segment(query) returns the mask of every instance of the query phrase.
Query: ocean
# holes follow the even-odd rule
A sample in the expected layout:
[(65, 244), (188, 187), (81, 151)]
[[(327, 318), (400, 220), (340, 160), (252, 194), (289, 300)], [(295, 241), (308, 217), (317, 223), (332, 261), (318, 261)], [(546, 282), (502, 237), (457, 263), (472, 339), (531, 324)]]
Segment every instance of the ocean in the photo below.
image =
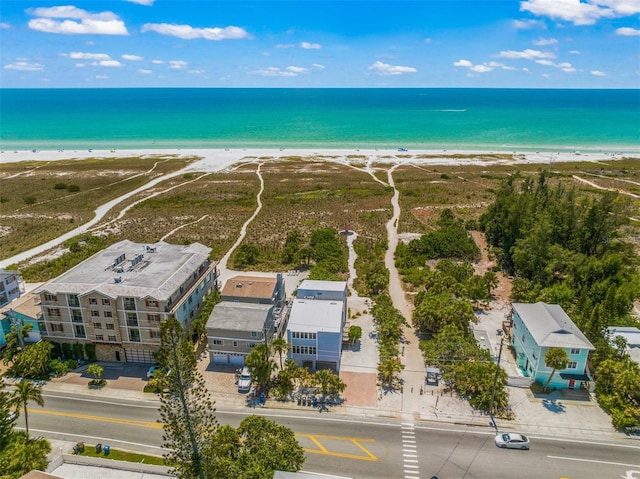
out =
[(474, 89), (172, 89), (0, 89), (0, 150), (104, 149), (245, 148), (300, 148), (457, 149), (503, 151), (535, 151), (640, 152), (640, 90)]

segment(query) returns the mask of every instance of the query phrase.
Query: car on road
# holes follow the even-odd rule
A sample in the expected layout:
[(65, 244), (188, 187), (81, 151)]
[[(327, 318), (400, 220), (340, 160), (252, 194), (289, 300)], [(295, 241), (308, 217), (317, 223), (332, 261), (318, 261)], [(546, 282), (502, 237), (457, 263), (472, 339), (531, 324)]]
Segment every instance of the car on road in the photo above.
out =
[[(150, 367), (149, 368), (146, 374), (147, 378), (149, 379), (153, 377), (156, 370), (163, 371), (165, 369), (158, 365), (154, 365)], [(166, 373), (167, 377), (171, 371), (171, 369), (169, 369)]]
[(251, 380), (251, 376), (248, 368), (244, 366), (237, 381), (238, 391), (240, 393), (244, 393), (248, 392), (251, 388), (252, 381)]
[(525, 450), (529, 450), (530, 444), (528, 437), (522, 434), (518, 433), (500, 433), (495, 436), (495, 443), (497, 447), (504, 448), (518, 449)]

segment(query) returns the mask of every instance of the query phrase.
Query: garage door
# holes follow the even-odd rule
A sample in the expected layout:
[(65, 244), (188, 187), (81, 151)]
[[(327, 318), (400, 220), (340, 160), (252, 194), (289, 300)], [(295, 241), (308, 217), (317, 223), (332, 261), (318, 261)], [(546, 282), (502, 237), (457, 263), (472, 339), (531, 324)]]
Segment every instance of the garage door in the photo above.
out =
[(212, 355), (213, 363), (215, 364), (228, 364), (227, 353), (217, 353), (213, 352)]
[(231, 353), (230, 355), (229, 353), (229, 364), (236, 366), (244, 366), (244, 363), (245, 355), (239, 354), (235, 354)]
[(138, 350), (125, 349), (126, 362), (134, 362), (151, 364), (155, 362), (154, 357), (153, 359), (152, 351)]

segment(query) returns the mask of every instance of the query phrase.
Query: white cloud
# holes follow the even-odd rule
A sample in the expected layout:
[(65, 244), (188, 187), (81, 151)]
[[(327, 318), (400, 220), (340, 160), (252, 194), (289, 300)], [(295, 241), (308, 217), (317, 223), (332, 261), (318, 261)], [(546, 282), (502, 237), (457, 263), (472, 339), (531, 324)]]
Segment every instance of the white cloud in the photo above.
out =
[(100, 60), (102, 61), (93, 62), (92, 65), (96, 66), (109, 67), (120, 67), (124, 65), (120, 62), (116, 60)]
[(454, 66), (461, 67), (466, 67), (468, 68), (474, 65), (469, 61), (464, 59), (462, 59), (455, 62), (454, 61)]
[(293, 44), (278, 44), (274, 47), (276, 48), (283, 49), (289, 48), (293, 48), (297, 45)]
[(629, 27), (622, 27), (617, 29), (616, 29), (615, 33), (618, 35), (627, 36), (640, 36), (640, 29), (636, 29)]
[(497, 55), (498, 57), (514, 59), (528, 59), (530, 60), (538, 58), (555, 58), (555, 54), (548, 52), (543, 52), (536, 50), (530, 49), (526, 49), (523, 51), (516, 51), (512, 50), (502, 51)]
[(582, 53), (578, 50), (572, 50), (568, 52), (571, 54), (578, 55), (579, 55)]
[(143, 57), (136, 55), (126, 54), (124, 54), (120, 57), (123, 59), (129, 61), (139, 61), (143, 59)]
[(575, 25), (591, 25), (603, 18), (612, 18), (628, 16), (640, 13), (640, 3), (636, 0), (588, 0), (588, 2), (583, 2), (580, 0), (529, 0), (520, 2), (520, 10), (529, 12), (535, 15), (549, 17), (553, 19), (558, 19), (571, 22)]
[(163, 64), (164, 62), (163, 60), (159, 60), (156, 59), (152, 60), (152, 63), (155, 64)]
[(9, 70), (26, 71), (40, 71), (44, 69), (44, 65), (37, 63), (32, 63), (24, 61), (16, 61), (18, 62), (11, 63), (4, 66), (4, 68)]
[(326, 67), (324, 65), (315, 63), (311, 65), (314, 66), (312, 67), (319, 69), (325, 69)]
[(380, 75), (401, 75), (407, 73), (413, 73), (417, 72), (417, 68), (406, 66), (396, 66), (384, 63), (377, 61), (367, 69), (377, 72)]
[(168, 62), (170, 66), (168, 67), (171, 69), (183, 69), (187, 67), (188, 65), (189, 64), (185, 61), (179, 60), (173, 60)]
[(75, 66), (79, 68), (82, 68), (86, 66), (84, 63), (76, 63)]
[(0, 29), (7, 29), (11, 28), (11, 25), (8, 23), (4, 22), (0, 22)]
[(535, 62), (542, 65), (546, 66), (550, 66), (561, 69), (562, 71), (567, 72), (574, 72), (577, 70), (570, 64), (572, 63), (567, 62), (555, 63), (549, 60), (536, 60)]
[(33, 16), (38, 17), (29, 21), (28, 25), (31, 29), (48, 33), (65, 34), (93, 34), (116, 35), (129, 35), (124, 23), (117, 15), (109, 11), (97, 13), (92, 13), (74, 6), (55, 6), (57, 7), (28, 9), (27, 12)]
[(485, 73), (493, 70), (494, 66), (497, 66), (497, 64), (491, 65), (493, 64), (481, 64), (475, 65), (467, 59), (461, 59), (453, 63), (454, 66), (468, 68), (468, 69), (477, 73)]
[(261, 69), (251, 72), (253, 74), (257, 74), (262, 76), (271, 77), (279, 76), (292, 77), (297, 76), (297, 73), (290, 71), (284, 71), (277, 67), (268, 67), (264, 69)]
[(553, 38), (539, 38), (533, 42), (534, 45), (539, 46), (546, 46), (550, 45), (557, 44), (557, 39)]
[(105, 80), (109, 78), (108, 76), (104, 75), (98, 75), (97, 74), (96, 79), (103, 80)]
[(204, 74), (205, 72), (205, 70), (197, 70), (193, 69), (195, 70), (189, 70), (188, 73), (191, 74)]
[(286, 69), (287, 71), (298, 74), (299, 73), (307, 73), (309, 70), (307, 68), (294, 66), (288, 66)]
[(110, 60), (110, 56), (108, 54), (102, 53), (75, 52), (74, 52), (68, 53), (62, 53), (61, 56), (70, 57), (68, 58), (79, 60)]
[(432, 43), (432, 39), (430, 38), (425, 38), (423, 41), (423, 43), (427, 44), (431, 44)]
[(160, 34), (167, 35), (189, 40), (202, 38), (202, 39), (218, 41), (220, 40), (241, 39), (250, 38), (250, 34), (240, 27), (230, 26), (223, 28), (195, 28), (188, 25), (179, 25), (163, 23), (158, 24), (148, 23), (142, 26), (142, 32), (153, 31)]
[(593, 70), (595, 71), (591, 71), (591, 74), (595, 76), (606, 76), (606, 73), (603, 72), (598, 70)]
[(133, 3), (145, 6), (151, 6), (154, 4), (155, 0), (125, 0), (131, 3)]
[(152, 70), (146, 69), (138, 69), (138, 73), (145, 74), (149, 74), (153, 73)]
[(317, 43), (301, 42), (300, 45), (301, 48), (306, 49), (320, 49), (321, 47), (321, 45)]
[(528, 20), (513, 20), (512, 25), (517, 29), (525, 30), (526, 29), (546, 29), (546, 24), (539, 20), (534, 20), (530, 19)]

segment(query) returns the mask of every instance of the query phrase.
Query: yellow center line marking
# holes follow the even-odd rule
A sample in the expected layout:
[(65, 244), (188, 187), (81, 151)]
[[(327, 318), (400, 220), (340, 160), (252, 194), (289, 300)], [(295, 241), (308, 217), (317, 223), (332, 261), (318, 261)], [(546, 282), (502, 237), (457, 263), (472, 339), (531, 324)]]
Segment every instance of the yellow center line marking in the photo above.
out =
[(353, 439), (352, 438), (351, 442), (364, 452), (370, 459), (371, 460), (376, 461), (378, 458), (374, 455), (363, 446), (361, 445), (359, 440)]
[(327, 453), (328, 451), (321, 443), (312, 436), (309, 436), (309, 438), (318, 448), (318, 449), (324, 453)]
[(163, 425), (160, 423), (143, 421), (123, 419), (91, 415), (73, 413), (69, 413), (57, 411), (43, 411), (36, 409), (29, 409), (29, 413), (48, 415), (63, 417), (69, 417), (97, 421), (128, 425), (158, 429), (162, 429)]

